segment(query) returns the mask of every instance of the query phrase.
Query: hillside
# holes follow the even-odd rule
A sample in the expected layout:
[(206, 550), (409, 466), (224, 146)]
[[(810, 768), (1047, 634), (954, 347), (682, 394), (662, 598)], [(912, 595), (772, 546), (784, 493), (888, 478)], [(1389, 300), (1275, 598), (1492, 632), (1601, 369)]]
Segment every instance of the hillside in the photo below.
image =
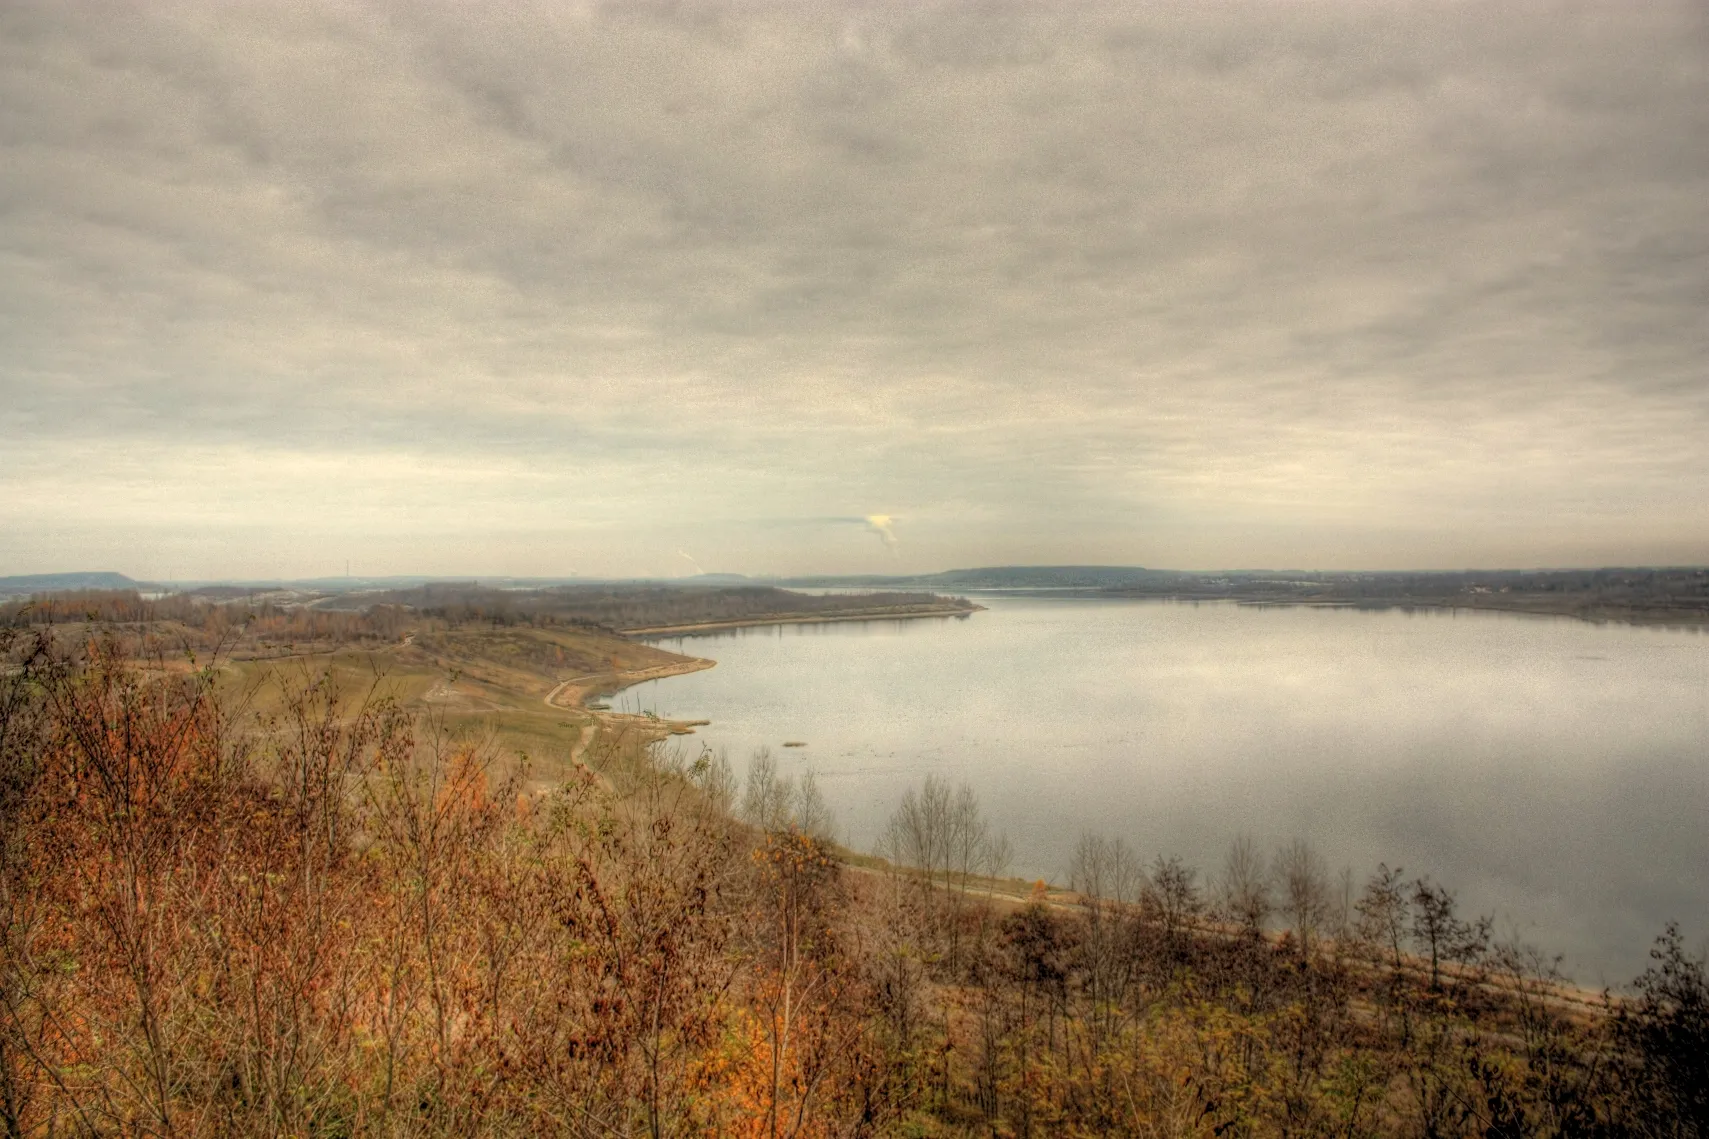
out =
[(0, 601), (12, 598), (28, 597), (34, 594), (65, 591), (98, 590), (138, 590), (141, 584), (121, 573), (86, 571), (27, 575), (0, 576)]
[(1083, 840), (1067, 888), (1000, 881), (1006, 849), (970, 792), (930, 778), (899, 801), (879, 858), (853, 858), (824, 842), (825, 806), (812, 781), (794, 782), (761, 753), (739, 779), (727, 758), (663, 744), (670, 725), (554, 703), (564, 683), (593, 674), (598, 687), (690, 661), (599, 631), (488, 624), (427, 629), (383, 649), (231, 663), (126, 655), (149, 637), (84, 625), (0, 629), (0, 905), (0, 1104), (10, 1134), (1022, 1136), (1702, 1135), (1709, 985), (1671, 930), (1630, 1001), (1604, 1001), (1563, 987), (1546, 952), (1496, 940), (1441, 887), (1379, 866), (1356, 893), (1339, 893), (1303, 842), (1268, 857), (1238, 843), (1215, 876), (1163, 856), (1147, 863), (1119, 841)]

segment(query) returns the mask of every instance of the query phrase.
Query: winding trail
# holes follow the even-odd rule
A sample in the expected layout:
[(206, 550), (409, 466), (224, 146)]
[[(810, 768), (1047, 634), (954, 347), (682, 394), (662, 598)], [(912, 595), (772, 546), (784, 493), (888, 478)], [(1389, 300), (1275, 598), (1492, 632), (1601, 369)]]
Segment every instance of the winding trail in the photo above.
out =
[(569, 759), (572, 764), (579, 763), (591, 743), (597, 728), (597, 721), (591, 718), (581, 728), (577, 739), (570, 750)]
[(556, 699), (558, 695), (565, 687), (601, 674), (590, 674), (587, 676), (570, 678), (560, 682), (549, 691), (544, 698), (545, 706), (558, 710), (563, 710), (564, 706), (557, 703)]
[(664, 664), (633, 670), (605, 671), (574, 676), (558, 682), (543, 698), (543, 704), (556, 711), (582, 711), (587, 716), (570, 751), (569, 757), (572, 763), (580, 762), (602, 729), (609, 729), (622, 733), (640, 726), (655, 738), (686, 733), (708, 721), (678, 721), (646, 720), (642, 717), (587, 709), (583, 705), (588, 692), (597, 686), (619, 689), (642, 682), (712, 668), (716, 662), (705, 658), (684, 657)]

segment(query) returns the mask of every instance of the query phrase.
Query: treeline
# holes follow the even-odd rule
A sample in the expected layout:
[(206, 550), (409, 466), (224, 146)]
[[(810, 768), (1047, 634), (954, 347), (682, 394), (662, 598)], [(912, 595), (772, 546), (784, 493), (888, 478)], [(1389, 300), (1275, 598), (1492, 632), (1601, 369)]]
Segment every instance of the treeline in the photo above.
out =
[(6, 1135), (679, 1136), (1095, 1135), (1272, 1136), (1703, 1135), (1704, 972), (1670, 931), (1633, 999), (1600, 1009), (1565, 1000), (1546, 958), (1519, 947), (1497, 946), (1431, 882), (1381, 870), (1348, 900), (1302, 843), (1266, 858), (1242, 842), (1211, 884), (1174, 859), (1143, 863), (1119, 840), (1086, 838), (1072, 870), (1078, 896), (1008, 901), (989, 892), (1007, 857), (970, 791), (932, 780), (903, 799), (885, 836), (886, 867), (858, 871), (832, 858), (824, 796), (761, 753), (740, 780), (724, 758), (637, 751), (610, 737), (558, 785), (496, 779), (491, 746), (448, 734), (376, 693), (345, 698), (324, 678), (287, 675), (265, 718), (219, 701), (213, 672), (135, 668), (111, 640), (70, 648), (14, 629), (0, 641), (0, 1131)]
[(133, 590), (93, 590), (45, 594), (0, 605), (0, 626), (14, 629), (45, 625), (90, 624), (136, 636), (150, 630), (156, 634), (189, 633), (202, 646), (229, 645), (240, 639), (267, 645), (330, 643), (334, 644), (396, 642), (415, 619), (405, 608), (380, 603), (357, 611), (339, 611), (237, 596), (205, 596), (183, 593), (150, 599)]
[(585, 624), (616, 630), (664, 627), (806, 615), (831, 615), (877, 610), (953, 606), (956, 600), (927, 593), (881, 593), (814, 595), (761, 586), (569, 586), (534, 590), (499, 590), (476, 585), (432, 584), (415, 589), (349, 596), (331, 604), (347, 608), (378, 604), (406, 607), (426, 617), (457, 623), (476, 622), (501, 626), (523, 624)]
[(1611, 568), (1572, 570), (1431, 572), (1421, 573), (1255, 573), (1154, 575), (1105, 590), (1113, 594), (1193, 600), (1223, 599), (1268, 602), (1336, 602), (1357, 605), (1429, 605), (1480, 608), (1524, 609), (1581, 616), (1696, 620), (1709, 617), (1709, 568)]
[(896, 1032), (925, 1041), (937, 1064), (931, 1098), (937, 1119), (971, 1133), (1026, 1135), (1676, 1136), (1709, 1134), (1709, 982), (1673, 926), (1662, 935), (1632, 999), (1590, 998), (1569, 986), (1551, 957), (1528, 945), (1492, 941), (1490, 920), (1462, 916), (1450, 890), (1384, 865), (1362, 883), (1333, 878), (1311, 846), (1297, 841), (1264, 857), (1249, 840), (1236, 841), (1219, 873), (1207, 879), (1174, 856), (1145, 862), (1123, 840), (1085, 835), (1075, 851), (1068, 898), (1036, 887), (1032, 899), (997, 916), (952, 851), (992, 849), (971, 794), (928, 779), (925, 790), (893, 819), (884, 846), (908, 853), (913, 872), (895, 873), (877, 928), (892, 929), (889, 1008)]
[[(535, 590), (500, 590), (475, 585), (433, 584), (421, 588), (320, 598), (259, 595), (233, 587), (214, 587), (151, 599), (134, 590), (93, 590), (50, 593), (0, 604), (0, 628), (100, 628), (124, 641), (126, 654), (217, 652), (236, 657), (267, 657), (283, 653), (395, 645), (413, 632), (423, 645), (442, 634), (525, 629), (575, 631), (607, 635), (621, 630), (816, 616), (883, 615), (972, 610), (966, 602), (919, 592), (816, 596), (766, 587), (569, 587)], [(563, 656), (564, 646), (558, 645), (539, 650)]]
[[(1037, 883), (1024, 901), (1001, 890), (1010, 845), (984, 818), (973, 790), (930, 777), (905, 795), (880, 837), (883, 870), (849, 873), (848, 922), (864, 939), (872, 1019), (908, 1124), (904, 1134), (1130, 1136), (1696, 1136), (1709, 1134), (1709, 979), (1673, 924), (1657, 939), (1650, 967), (1625, 995), (1584, 993), (1560, 973), (1559, 960), (1524, 942), (1495, 940), (1491, 918), (1463, 915), (1450, 888), (1384, 864), (1363, 880), (1333, 874), (1308, 842), (1295, 841), (1264, 855), (1248, 837), (1235, 840), (1218, 872), (1205, 876), (1173, 855), (1145, 861), (1121, 838), (1083, 835), (1073, 856), (1067, 893)], [(810, 775), (792, 784), (762, 750), (740, 795), (726, 761), (705, 756), (694, 772), (713, 797), (758, 829), (823, 836), (828, 813)]]

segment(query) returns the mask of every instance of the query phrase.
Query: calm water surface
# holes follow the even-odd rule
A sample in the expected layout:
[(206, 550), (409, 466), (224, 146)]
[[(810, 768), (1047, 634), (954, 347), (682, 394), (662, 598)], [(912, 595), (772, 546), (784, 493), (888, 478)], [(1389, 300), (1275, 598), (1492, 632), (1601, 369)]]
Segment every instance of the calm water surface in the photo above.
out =
[(1214, 872), (1234, 835), (1247, 832), (1268, 848), (1302, 835), (1361, 880), (1381, 861), (1431, 875), (1457, 892), (1466, 909), (1496, 914), (1498, 927), (1566, 955), (1568, 968), (1583, 984), (1624, 983), (1644, 967), (1650, 939), (1673, 917), (1697, 946), (1709, 930), (1709, 635), (1516, 616), (1193, 605), (1078, 598), (997, 596), (971, 618), (772, 627), (660, 641), (665, 647), (718, 660), (718, 668), (627, 689), (614, 706), (713, 721), (699, 739), (728, 752), (739, 774), (755, 747), (770, 746), (787, 771), (813, 768), (850, 844), (869, 849), (905, 789), (932, 773), (970, 782), (1017, 852), (1013, 872), (1062, 880), (1082, 830), (1122, 835), (1146, 855), (1171, 852)]

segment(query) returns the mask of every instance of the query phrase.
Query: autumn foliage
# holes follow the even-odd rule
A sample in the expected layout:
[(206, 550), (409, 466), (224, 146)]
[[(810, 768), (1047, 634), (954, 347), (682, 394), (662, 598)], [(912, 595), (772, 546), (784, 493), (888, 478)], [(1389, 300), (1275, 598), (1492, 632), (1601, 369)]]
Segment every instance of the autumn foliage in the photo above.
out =
[(1213, 900), (1175, 859), (1137, 870), (1121, 843), (1087, 844), (1081, 897), (1068, 903), (1040, 883), (1029, 899), (993, 902), (969, 868), (1001, 854), (972, 801), (928, 785), (894, 846), (938, 852), (924, 864), (853, 872), (800, 822), (823, 808), (812, 795), (781, 796), (763, 826), (735, 820), (728, 765), (618, 753), (549, 785), (383, 693), (339, 693), (328, 675), (283, 671), (269, 700), (247, 700), (205, 662), (134, 659), (135, 642), (97, 639), (76, 646), (0, 631), (0, 1124), (6, 1135), (578, 1136), (1359, 1136), (1702, 1135), (1703, 970), (1670, 933), (1633, 1002), (1573, 1003), (1544, 957), (1490, 944), (1438, 886), (1383, 869), (1337, 917), (1324, 903), (1309, 850), (1278, 859), (1286, 931), (1278, 938), (1248, 850)]
[[(805, 871), (781, 879), (750, 856), (747, 834), (705, 806), (690, 780), (646, 765), (603, 777), (585, 769), (548, 791), (497, 778), (487, 749), (451, 738), (382, 697), (346, 703), (325, 678), (298, 677), (276, 716), (255, 718), (217, 696), (214, 670), (139, 667), (99, 640), (69, 653), (12, 639), (7, 678), (0, 1103), (5, 1134), (471, 1134), (658, 1135), (750, 1130), (767, 1135), (851, 1134), (821, 1117), (837, 1106), (862, 1035), (852, 982), (827, 961), (831, 943), (817, 895), (835, 874), (811, 840), (790, 839)], [(746, 1079), (753, 1038), (783, 1025), (783, 1081)], [(757, 931), (738, 919), (749, 904), (781, 916)], [(779, 993), (797, 999), (774, 1018)]]

